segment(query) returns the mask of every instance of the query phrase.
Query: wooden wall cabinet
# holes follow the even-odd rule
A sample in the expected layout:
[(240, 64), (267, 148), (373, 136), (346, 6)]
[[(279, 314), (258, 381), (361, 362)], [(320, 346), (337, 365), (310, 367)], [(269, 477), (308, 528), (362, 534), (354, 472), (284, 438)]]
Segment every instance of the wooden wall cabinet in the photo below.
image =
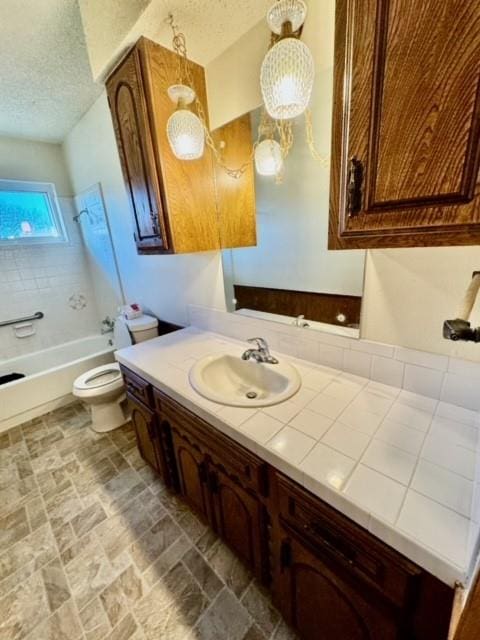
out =
[(288, 622), (298, 630), (301, 640), (408, 640), (447, 640), (454, 590), (441, 582), (257, 457), (130, 371), (122, 366), (129, 398), (134, 402), (133, 418), (140, 454), (155, 468), (157, 459), (159, 472), (170, 481), (170, 486), (226, 543), (264, 585), (270, 586), (276, 604)]
[(425, 0), (420, 3), (413, 0), (336, 0), (335, 66), (329, 241), (330, 249), (478, 244), (480, 240), (480, 182), (478, 177), (480, 156), (480, 4), (477, 0), (466, 0), (459, 5), (455, 0)]
[[(203, 157), (192, 161), (179, 161), (171, 151), (166, 132), (166, 123), (175, 108), (167, 93), (168, 87), (177, 83), (177, 54), (143, 37), (142, 37), (111, 74), (106, 83), (109, 102), (124, 179), (134, 219), (135, 241), (139, 253), (184, 253), (213, 250), (241, 245), (243, 241), (252, 242), (252, 222), (255, 230), (255, 203), (253, 169), (245, 174), (240, 181), (218, 175), (220, 188), (217, 193), (215, 178), (216, 169), (210, 148), (206, 145)], [(189, 66), (198, 97), (208, 113), (204, 68), (190, 61)], [(249, 128), (237, 126), (225, 134), (235, 135), (240, 149), (252, 144)], [(237, 218), (234, 210), (230, 215), (229, 207), (232, 202), (239, 201), (248, 206), (242, 219)], [(228, 219), (231, 214), (236, 219), (233, 236), (220, 233), (220, 221), (228, 227)]]

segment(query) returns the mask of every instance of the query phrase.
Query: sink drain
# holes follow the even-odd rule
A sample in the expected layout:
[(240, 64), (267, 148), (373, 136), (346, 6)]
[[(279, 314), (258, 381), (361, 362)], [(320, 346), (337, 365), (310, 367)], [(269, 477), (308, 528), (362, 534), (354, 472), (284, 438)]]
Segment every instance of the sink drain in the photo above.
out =
[(246, 397), (249, 399), (253, 399), (257, 398), (258, 394), (254, 391), (250, 391), (246, 393)]

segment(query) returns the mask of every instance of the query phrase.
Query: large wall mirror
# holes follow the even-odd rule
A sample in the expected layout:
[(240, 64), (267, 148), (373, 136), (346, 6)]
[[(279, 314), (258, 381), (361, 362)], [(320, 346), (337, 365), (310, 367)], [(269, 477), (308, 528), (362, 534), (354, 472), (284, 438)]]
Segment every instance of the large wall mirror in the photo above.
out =
[[(358, 338), (364, 277), (365, 251), (327, 251), (328, 230), (329, 170), (312, 157), (306, 140), (304, 120), (300, 118), (293, 125), (294, 143), (286, 160), (280, 183), (274, 177), (255, 174), (257, 224), (257, 246), (231, 249), (223, 251), (226, 298), (229, 311), (295, 325), (308, 330), (316, 329)], [(316, 91), (311, 102), (317, 146), (328, 156), (330, 145), (331, 97), (331, 74), (324, 72), (325, 77), (316, 79)], [(261, 111), (261, 107), (250, 114), (252, 141), (256, 140)]]

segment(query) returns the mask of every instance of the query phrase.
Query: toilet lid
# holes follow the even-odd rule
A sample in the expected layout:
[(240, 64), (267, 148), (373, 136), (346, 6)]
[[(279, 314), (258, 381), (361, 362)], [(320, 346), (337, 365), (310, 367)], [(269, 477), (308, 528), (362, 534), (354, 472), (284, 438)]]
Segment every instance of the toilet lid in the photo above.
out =
[(101, 366), (100, 366), (90, 370), (80, 376), (75, 380), (74, 385), (78, 389), (87, 390), (102, 387), (113, 383), (117, 383), (122, 380), (120, 369), (118, 363), (113, 363)]

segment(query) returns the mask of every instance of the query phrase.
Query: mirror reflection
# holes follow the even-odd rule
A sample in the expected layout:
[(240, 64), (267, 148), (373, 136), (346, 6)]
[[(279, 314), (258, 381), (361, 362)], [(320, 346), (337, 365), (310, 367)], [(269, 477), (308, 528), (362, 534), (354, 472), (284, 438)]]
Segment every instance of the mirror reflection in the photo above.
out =
[[(304, 132), (304, 123), (297, 120), (292, 122), (294, 141), (279, 177), (255, 174), (257, 242), (256, 246), (224, 250), (223, 261), (227, 304), (230, 312), (266, 318), (306, 329), (318, 329), (359, 338), (360, 315), (363, 290), (365, 251), (328, 251), (328, 214), (329, 170), (313, 158)], [(330, 101), (325, 88), (329, 86), (327, 76), (324, 82), (317, 82), (318, 87), (314, 102), (315, 123), (321, 144), (328, 150), (330, 123)], [(262, 109), (257, 109), (250, 114), (253, 144), (257, 141), (258, 129), (262, 119)]]

